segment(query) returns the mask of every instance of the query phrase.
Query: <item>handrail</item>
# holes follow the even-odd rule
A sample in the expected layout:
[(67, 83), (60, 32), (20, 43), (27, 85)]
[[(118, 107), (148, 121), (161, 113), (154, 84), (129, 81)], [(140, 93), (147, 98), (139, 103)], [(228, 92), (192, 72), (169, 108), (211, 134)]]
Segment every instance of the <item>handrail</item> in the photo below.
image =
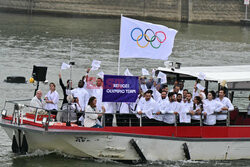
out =
[[(35, 115), (34, 122), (36, 122), (39, 114), (38, 110), (48, 111), (48, 118), (45, 123), (44, 125), (45, 129), (48, 129), (49, 125), (49, 124), (51, 121), (51, 110), (47, 110), (43, 108), (36, 107), (24, 104), (23, 106), (26, 107), (33, 108), (37, 109), (35, 111)], [(13, 119), (12, 122), (19, 124), (17, 125), (23, 124), (23, 114), (21, 109), (15, 109), (15, 106), (14, 109), (12, 119)], [(230, 124), (230, 111), (226, 112), (228, 113), (218, 113), (216, 112), (210, 115), (227, 115), (226, 125), (229, 126)], [(102, 125), (105, 126), (105, 115), (111, 113), (102, 113), (94, 112), (92, 113), (88, 112), (88, 114), (102, 114), (103, 116), (102, 120)], [(138, 113), (136, 113), (112, 113), (115, 115), (134, 115)], [(17, 105), (19, 101), (24, 101), (22, 100), (16, 100), (18, 101), (10, 100), (4, 102), (7, 103), (11, 103)], [(142, 124), (142, 118), (144, 114), (138, 114), (139, 116), (139, 125), (141, 128)], [(56, 112), (67, 112), (69, 118), (69, 113), (73, 111), (71, 110), (59, 110)], [(202, 116), (205, 114), (201, 113), (200, 116), (201, 117), (200, 122), (200, 126), (204, 125), (203, 124), (203, 121)], [(178, 116), (174, 114), (175, 116), (175, 120), (176, 120), (174, 124), (176, 127), (178, 124), (177, 117)], [(166, 113), (164, 114), (157, 114), (158, 115), (171, 115), (174, 113)], [(129, 117), (125, 119), (129, 119), (129, 126), (131, 126), (131, 118)], [(187, 115), (192, 115), (191, 113), (187, 113)], [(83, 112), (75, 112), (78, 113), (85, 113)], [(154, 112), (153, 115), (156, 115)]]

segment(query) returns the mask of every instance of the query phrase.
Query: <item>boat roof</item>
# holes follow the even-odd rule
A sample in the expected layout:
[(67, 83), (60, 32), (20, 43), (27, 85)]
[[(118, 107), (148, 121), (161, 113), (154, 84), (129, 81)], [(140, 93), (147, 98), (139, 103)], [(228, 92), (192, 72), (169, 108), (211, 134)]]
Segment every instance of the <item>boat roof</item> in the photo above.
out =
[(205, 74), (205, 80), (208, 81), (214, 81), (219, 83), (223, 81), (224, 79), (227, 83), (242, 82), (249, 82), (250, 80), (250, 65), (235, 65), (231, 66), (202, 66), (184, 67), (180, 67), (180, 69), (173, 68), (169, 67), (160, 67), (156, 70), (166, 73), (179, 74), (181, 79), (186, 78), (191, 78), (196, 79), (201, 72)]

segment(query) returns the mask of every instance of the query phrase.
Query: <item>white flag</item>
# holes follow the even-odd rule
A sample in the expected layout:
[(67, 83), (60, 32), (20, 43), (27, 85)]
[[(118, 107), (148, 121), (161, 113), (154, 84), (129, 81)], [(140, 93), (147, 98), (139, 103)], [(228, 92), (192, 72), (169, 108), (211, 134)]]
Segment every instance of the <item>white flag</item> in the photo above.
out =
[(198, 79), (201, 80), (205, 80), (206, 76), (203, 72), (200, 72), (198, 75)]
[(104, 76), (104, 72), (102, 71), (97, 74), (100, 78), (104, 79), (103, 78)]
[(142, 75), (144, 76), (149, 75), (149, 73), (147, 69), (143, 68), (142, 69)]
[(198, 89), (204, 91), (205, 87), (204, 87), (200, 84), (198, 83), (196, 86)]
[(94, 70), (98, 70), (100, 68), (101, 62), (101, 61), (94, 60), (93, 59), (92, 63), (91, 67), (92, 66), (91, 70), (93, 71)]
[(159, 72), (157, 78), (160, 78), (161, 80), (161, 84), (167, 83), (167, 75), (162, 72)]
[(69, 69), (70, 67), (70, 65), (63, 62), (61, 66), (61, 70)]
[(127, 68), (124, 73), (125, 76), (132, 76), (134, 75), (130, 73), (128, 69), (129, 68)]
[(162, 25), (154, 24), (124, 17), (122, 15), (121, 20), (120, 45), (120, 58), (143, 58), (156, 59), (167, 60), (169, 55), (171, 55), (175, 37), (177, 31)]

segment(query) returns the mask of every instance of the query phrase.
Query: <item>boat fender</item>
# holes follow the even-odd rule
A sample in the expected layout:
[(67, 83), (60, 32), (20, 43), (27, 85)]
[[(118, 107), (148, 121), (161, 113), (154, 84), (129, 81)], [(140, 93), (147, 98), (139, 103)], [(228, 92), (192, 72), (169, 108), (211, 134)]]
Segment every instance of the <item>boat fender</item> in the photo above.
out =
[(28, 151), (28, 145), (25, 134), (23, 133), (22, 143), (21, 150), (21, 154), (26, 154)]
[(22, 76), (7, 76), (7, 79), (5, 80), (4, 81), (8, 83), (26, 83), (26, 78)]
[(139, 156), (140, 158), (142, 163), (146, 163), (147, 161), (147, 160), (142, 151), (139, 147), (134, 139), (132, 139), (131, 138), (130, 143), (133, 147)]
[(19, 149), (16, 138), (15, 134), (13, 134), (12, 145), (12, 152), (15, 153), (19, 153)]
[(187, 144), (188, 143), (183, 143), (183, 149), (185, 156), (186, 159), (189, 160), (191, 159), (189, 151)]

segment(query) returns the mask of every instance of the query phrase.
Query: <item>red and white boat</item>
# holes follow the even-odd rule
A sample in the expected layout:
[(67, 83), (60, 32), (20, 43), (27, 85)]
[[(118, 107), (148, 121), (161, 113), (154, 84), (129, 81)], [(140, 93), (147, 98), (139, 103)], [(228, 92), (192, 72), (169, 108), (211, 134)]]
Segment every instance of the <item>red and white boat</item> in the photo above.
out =
[[(100, 159), (150, 161), (185, 160), (185, 159), (198, 160), (221, 160), (250, 159), (250, 118), (245, 118), (244, 113), (240, 112), (238, 108), (229, 114), (227, 126), (172, 126), (118, 127), (90, 128), (81, 127), (76, 125), (67, 126), (63, 123), (54, 122), (50, 122), (45, 117), (45, 119), (23, 114), (25, 109), (15, 101), (6, 101), (6, 104), (11, 103), (15, 104), (14, 109), (14, 114), (4, 109), (0, 120), (0, 124), (13, 142), (12, 149), (15, 152), (32, 152), (36, 150), (55, 150), (64, 153), (81, 157), (91, 157)], [(205, 84), (208, 88), (208, 83), (213, 82), (218, 83), (224, 80), (227, 81), (229, 91), (231, 95), (231, 100), (233, 100), (234, 91), (250, 91), (250, 65), (242, 66), (225, 66), (203, 67), (187, 67), (177, 68), (173, 67), (159, 68), (157, 70), (166, 73), (168, 77), (180, 80), (196, 80), (200, 71), (206, 75)]]

